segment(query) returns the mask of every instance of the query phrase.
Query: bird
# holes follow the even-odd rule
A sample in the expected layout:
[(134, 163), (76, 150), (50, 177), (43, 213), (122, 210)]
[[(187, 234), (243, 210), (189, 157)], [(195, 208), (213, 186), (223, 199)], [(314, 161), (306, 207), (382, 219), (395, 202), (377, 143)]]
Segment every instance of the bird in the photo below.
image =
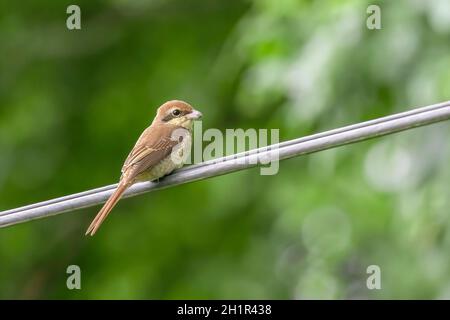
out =
[(126, 159), (121, 170), (122, 174), (116, 189), (98, 213), (86, 231), (86, 235), (93, 236), (126, 190), (136, 182), (158, 180), (162, 177), (169, 174), (174, 170), (182, 167), (190, 152), (192, 141), (192, 136), (193, 122), (202, 118), (202, 113), (195, 109), (189, 103), (179, 100), (172, 100), (164, 103), (157, 109), (157, 113), (150, 126), (144, 130)]

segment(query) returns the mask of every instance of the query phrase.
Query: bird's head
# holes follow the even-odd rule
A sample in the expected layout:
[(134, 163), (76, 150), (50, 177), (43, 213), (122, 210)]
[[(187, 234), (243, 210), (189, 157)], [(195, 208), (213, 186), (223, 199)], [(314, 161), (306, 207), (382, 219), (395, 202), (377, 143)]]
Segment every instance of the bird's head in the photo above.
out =
[(191, 129), (193, 121), (202, 118), (202, 113), (196, 110), (190, 105), (184, 101), (176, 100), (172, 100), (165, 103), (158, 108), (157, 115), (154, 121), (158, 124), (169, 124), (183, 127), (187, 129)]

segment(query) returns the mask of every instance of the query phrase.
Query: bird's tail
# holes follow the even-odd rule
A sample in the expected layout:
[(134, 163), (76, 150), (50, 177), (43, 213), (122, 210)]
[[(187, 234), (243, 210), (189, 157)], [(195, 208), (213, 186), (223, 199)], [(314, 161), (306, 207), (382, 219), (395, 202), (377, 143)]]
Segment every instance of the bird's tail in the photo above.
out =
[(86, 235), (90, 234), (92, 236), (94, 235), (102, 223), (119, 200), (128, 187), (131, 185), (130, 183), (120, 182), (118, 186), (114, 192), (106, 202), (102, 208), (92, 222), (86, 232)]

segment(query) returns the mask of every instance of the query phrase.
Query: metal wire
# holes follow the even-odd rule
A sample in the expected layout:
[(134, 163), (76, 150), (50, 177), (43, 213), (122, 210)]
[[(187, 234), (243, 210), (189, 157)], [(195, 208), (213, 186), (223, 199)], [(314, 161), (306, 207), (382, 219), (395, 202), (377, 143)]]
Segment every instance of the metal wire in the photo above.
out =
[[(450, 119), (450, 101), (444, 102), (372, 120), (280, 143), (224, 157), (189, 166), (179, 170), (157, 182), (145, 182), (137, 183), (128, 189), (123, 197), (129, 197), (156, 190), (225, 174), (253, 167), (259, 164), (274, 160), (280, 160), (333, 148), (339, 146), (393, 133)], [(113, 184), (103, 187), (13, 209), (0, 212), (0, 227), (16, 224), (35, 219), (41, 218), (92, 206), (103, 203), (112, 193), (117, 184)]]

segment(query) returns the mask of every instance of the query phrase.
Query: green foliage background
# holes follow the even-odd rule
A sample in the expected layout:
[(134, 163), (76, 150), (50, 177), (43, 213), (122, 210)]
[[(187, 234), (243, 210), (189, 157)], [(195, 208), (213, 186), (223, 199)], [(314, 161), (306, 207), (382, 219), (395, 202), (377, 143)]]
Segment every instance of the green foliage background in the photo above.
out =
[[(4, 1), (0, 6), (0, 211), (116, 182), (123, 159), (162, 101), (176, 98), (186, 100), (204, 113), (203, 128), (279, 128), (281, 141), (450, 99), (450, 4), (447, 0), (419, 1), (308, 1), (286, 0), (209, 1), (77, 0), (82, 12), (82, 30), (69, 32), (66, 27), (66, 7), (74, 1)], [(449, 123), (445, 123), (282, 162), (277, 176), (260, 176), (258, 168), (123, 200), (93, 239), (83, 235), (98, 207), (0, 229), (0, 298), (102, 299), (247, 298), (301, 299), (306, 298), (450, 298), (450, 170)], [(70, 291), (66, 288), (66, 267), (75, 263), (82, 269), (82, 289)], [(382, 30), (366, 29), (367, 5), (377, 3), (381, 7)], [(367, 290), (367, 266), (379, 265), (382, 273), (382, 290)]]

